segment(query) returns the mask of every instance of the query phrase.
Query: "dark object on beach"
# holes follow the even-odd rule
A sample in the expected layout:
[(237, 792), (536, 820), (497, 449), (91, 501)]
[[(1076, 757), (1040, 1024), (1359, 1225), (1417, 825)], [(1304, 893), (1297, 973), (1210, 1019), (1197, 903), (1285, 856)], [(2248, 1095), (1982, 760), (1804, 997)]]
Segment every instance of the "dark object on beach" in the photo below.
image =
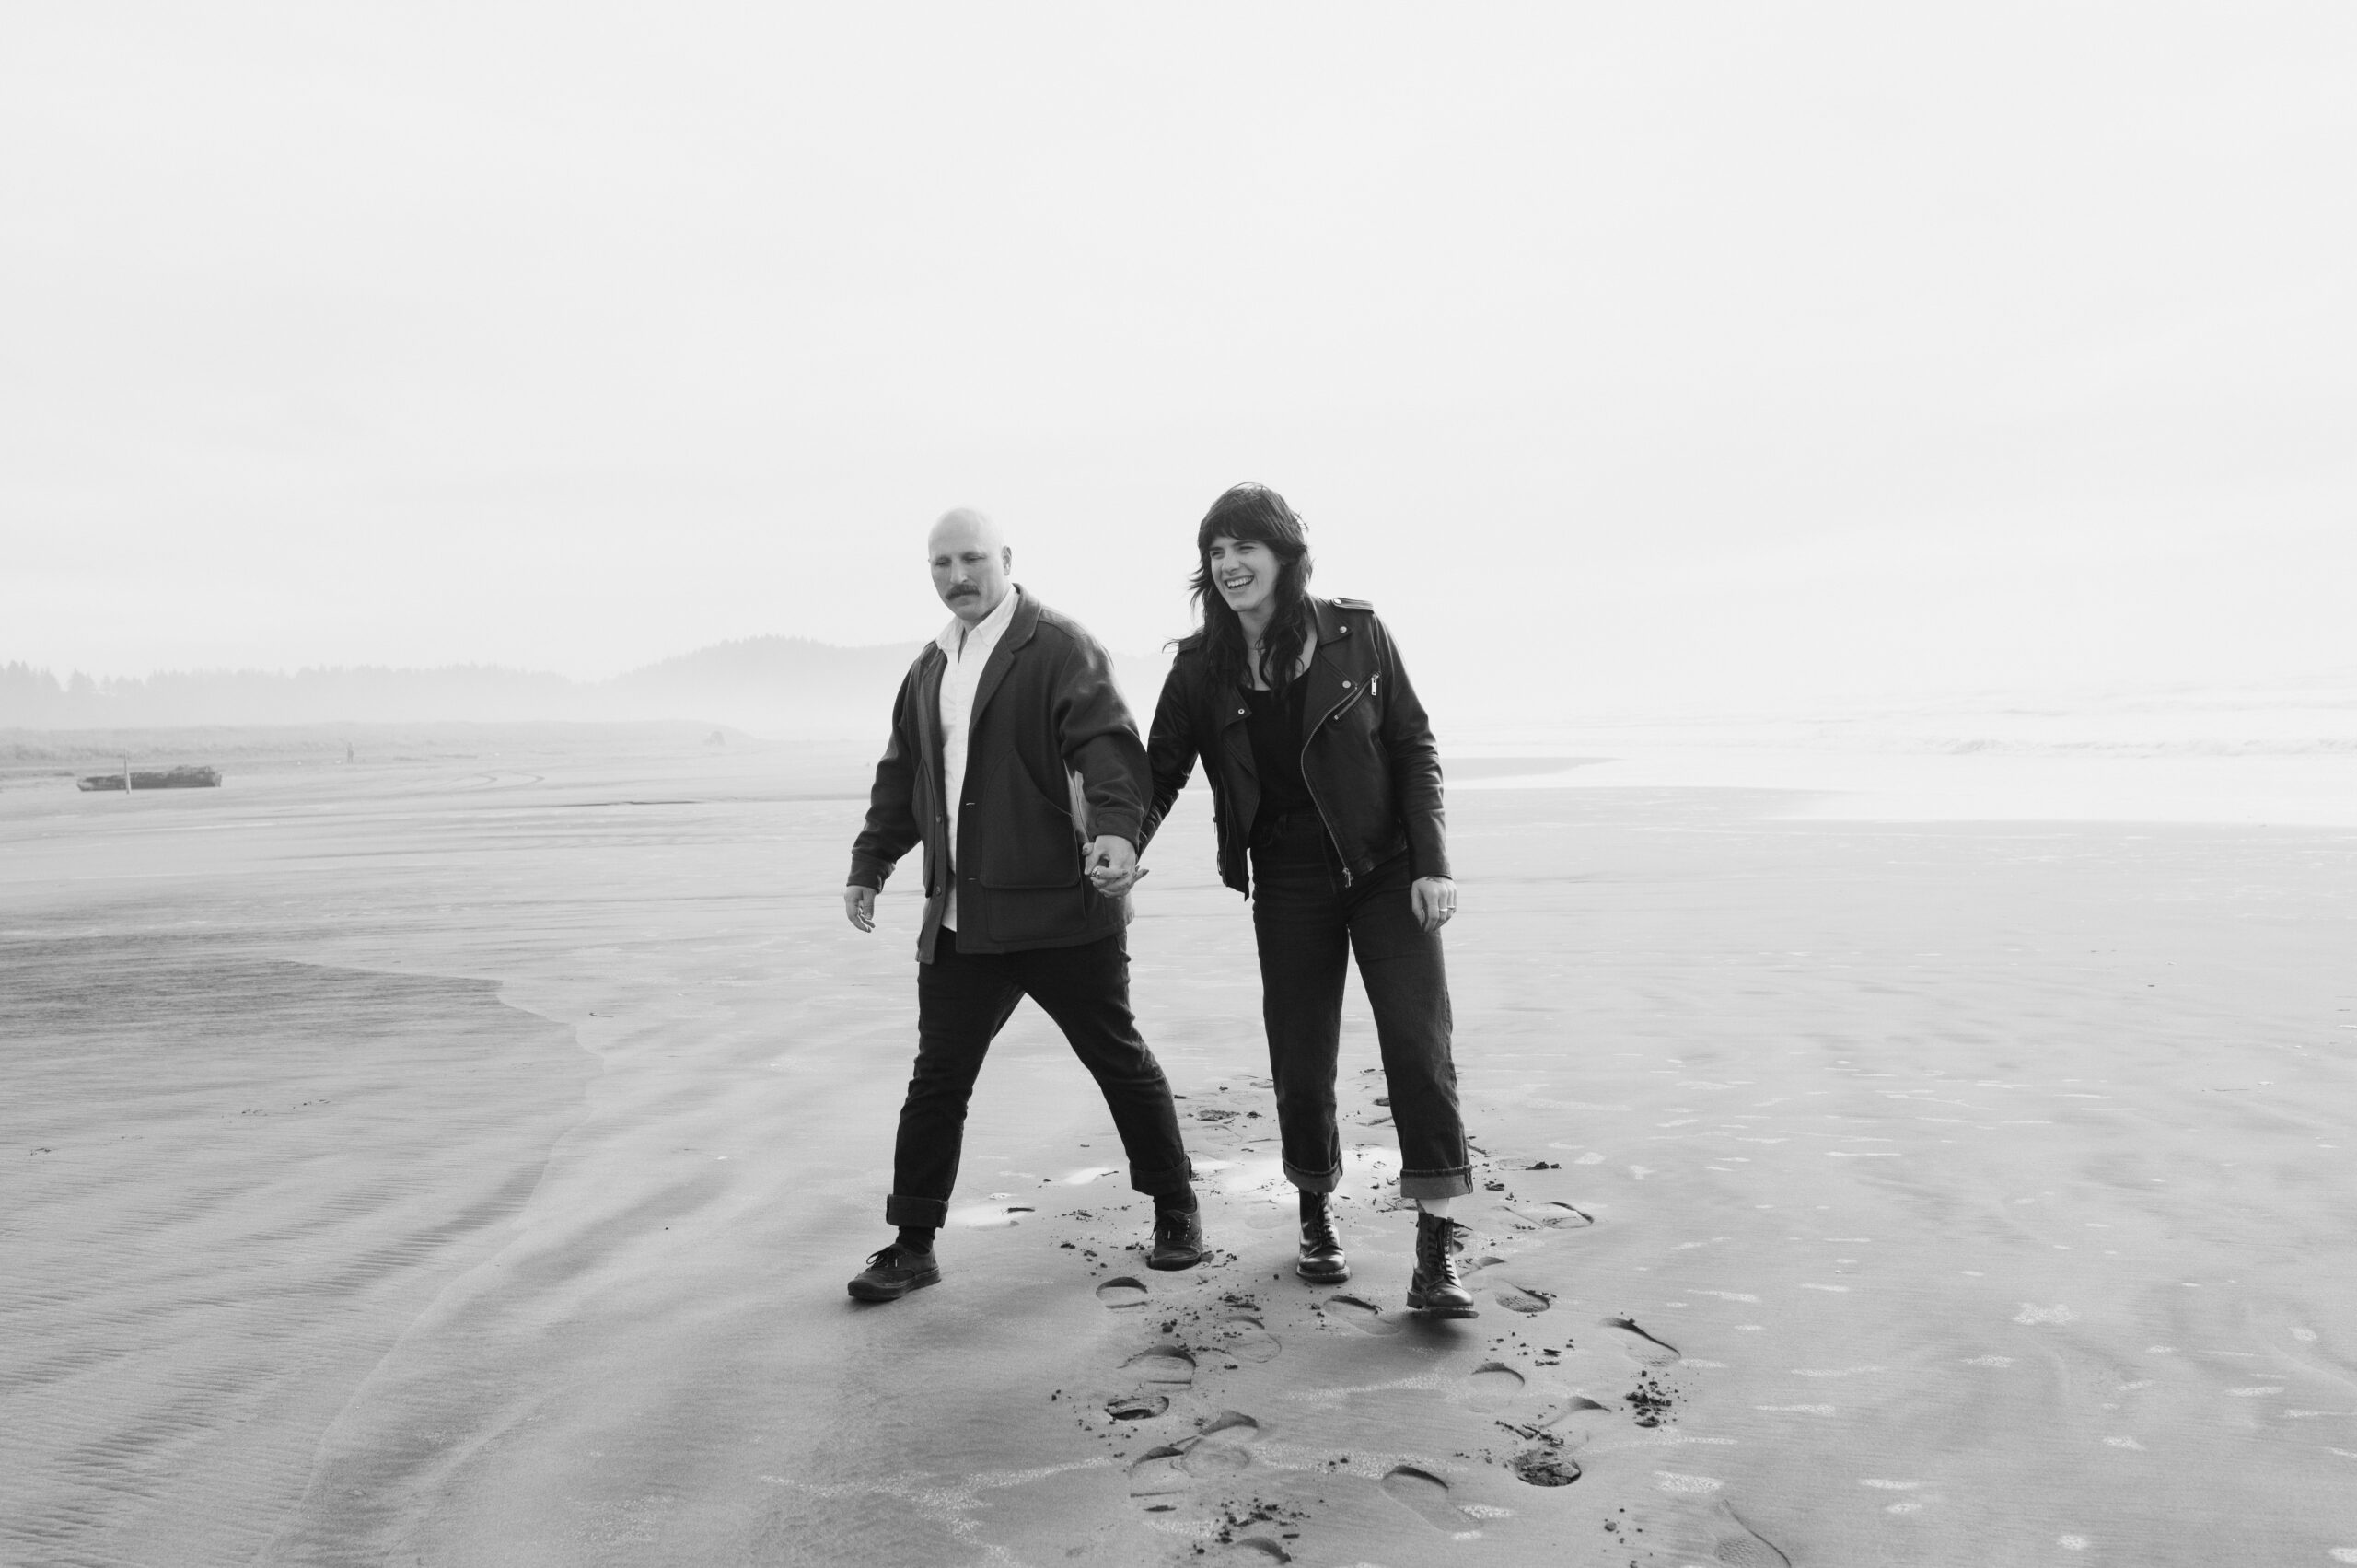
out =
[(217, 787), (222, 784), (222, 775), (215, 767), (183, 765), (162, 771), (125, 771), (121, 772), (86, 776), (77, 781), (77, 788), (83, 791), (110, 791)]
[(1583, 1470), (1574, 1460), (1560, 1454), (1534, 1448), (1518, 1454), (1510, 1462), (1510, 1467), (1519, 1479), (1534, 1486), (1555, 1487), (1568, 1485), (1579, 1479)]

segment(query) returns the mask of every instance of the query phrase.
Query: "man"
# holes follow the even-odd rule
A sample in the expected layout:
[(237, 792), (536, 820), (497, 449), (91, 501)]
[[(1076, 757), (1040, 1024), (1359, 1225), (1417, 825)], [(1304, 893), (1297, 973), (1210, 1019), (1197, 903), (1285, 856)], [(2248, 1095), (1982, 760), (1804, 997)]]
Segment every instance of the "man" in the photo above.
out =
[(848, 1285), (856, 1299), (888, 1302), (940, 1279), (933, 1245), (956, 1179), (968, 1103), (987, 1048), (1026, 994), (1057, 1023), (1103, 1093), (1128, 1156), (1132, 1187), (1155, 1198), (1156, 1215), (1149, 1267), (1183, 1270), (1202, 1260), (1204, 1247), (1188, 1160), (1166, 1076), (1136, 1030), (1128, 1002), (1124, 892), (1137, 877), (1135, 847), (1151, 784), (1144, 748), (1113, 681), (1109, 656), (1082, 628), (1025, 594), (1009, 577), (1013, 554), (987, 517), (958, 508), (935, 524), (926, 546), (935, 589), (954, 618), (904, 677), (843, 894), (848, 919), (861, 931), (873, 930), (875, 898), (897, 862), (921, 841), (926, 902), (918, 945), (919, 1047), (900, 1122), (886, 1219), (899, 1233)]

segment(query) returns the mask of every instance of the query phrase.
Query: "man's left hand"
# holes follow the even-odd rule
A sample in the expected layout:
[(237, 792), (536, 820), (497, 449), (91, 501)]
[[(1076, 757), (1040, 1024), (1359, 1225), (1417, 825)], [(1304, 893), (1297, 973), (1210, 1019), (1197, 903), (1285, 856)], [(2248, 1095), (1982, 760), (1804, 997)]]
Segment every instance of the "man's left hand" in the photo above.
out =
[(1108, 834), (1095, 839), (1089, 847), (1086, 858), (1086, 871), (1096, 889), (1106, 898), (1120, 898), (1126, 894), (1147, 873), (1138, 867), (1135, 849), (1126, 839)]
[(1418, 877), (1411, 887), (1411, 906), (1421, 929), (1427, 933), (1436, 932), (1452, 918), (1457, 910), (1457, 893), (1453, 878), (1441, 877)]

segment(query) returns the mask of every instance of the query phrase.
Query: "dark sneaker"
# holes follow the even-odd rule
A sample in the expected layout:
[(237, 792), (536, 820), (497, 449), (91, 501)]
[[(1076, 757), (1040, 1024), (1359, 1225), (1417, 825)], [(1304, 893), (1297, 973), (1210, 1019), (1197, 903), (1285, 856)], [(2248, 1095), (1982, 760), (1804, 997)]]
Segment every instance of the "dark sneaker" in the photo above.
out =
[(1179, 1270), (1194, 1267), (1207, 1255), (1199, 1211), (1159, 1211), (1156, 1215), (1153, 1245), (1147, 1260), (1148, 1267), (1157, 1270)]
[(867, 1267), (847, 1285), (850, 1295), (862, 1301), (881, 1302), (897, 1300), (912, 1291), (936, 1283), (942, 1276), (933, 1252), (917, 1252), (897, 1243), (878, 1250), (867, 1260)]
[(1430, 1318), (1477, 1318), (1470, 1293), (1464, 1287), (1457, 1272), (1453, 1246), (1455, 1228), (1449, 1220), (1419, 1212), (1417, 1219), (1416, 1262), (1407, 1298), (1408, 1308)]
[(1303, 1213), (1296, 1272), (1303, 1280), (1317, 1284), (1334, 1284), (1347, 1282), (1351, 1272), (1324, 1194), (1302, 1194)]

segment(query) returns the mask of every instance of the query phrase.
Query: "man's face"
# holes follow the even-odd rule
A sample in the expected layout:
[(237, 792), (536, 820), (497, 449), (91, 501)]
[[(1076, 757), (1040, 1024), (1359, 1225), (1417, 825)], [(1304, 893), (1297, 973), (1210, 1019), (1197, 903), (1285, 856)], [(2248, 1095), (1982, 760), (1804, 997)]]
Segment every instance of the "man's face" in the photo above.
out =
[(936, 527), (928, 543), (931, 571), (937, 594), (958, 618), (970, 626), (979, 623), (996, 609), (1010, 590), (1011, 549), (996, 543), (985, 526), (953, 515)]

